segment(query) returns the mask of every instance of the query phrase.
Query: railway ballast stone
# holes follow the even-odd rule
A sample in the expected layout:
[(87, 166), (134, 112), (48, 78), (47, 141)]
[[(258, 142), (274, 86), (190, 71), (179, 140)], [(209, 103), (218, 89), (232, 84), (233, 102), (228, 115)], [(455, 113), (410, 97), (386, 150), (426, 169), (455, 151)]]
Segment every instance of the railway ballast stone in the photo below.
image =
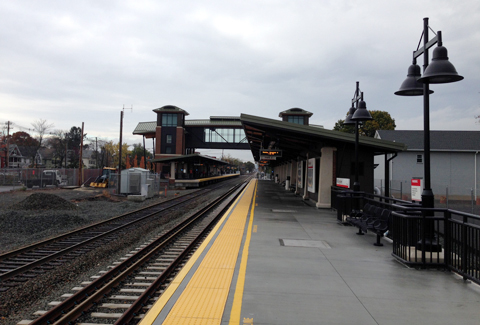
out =
[(75, 210), (79, 208), (74, 204), (58, 196), (53, 194), (43, 193), (36, 193), (32, 194), (22, 201), (12, 206), (12, 209), (19, 210)]

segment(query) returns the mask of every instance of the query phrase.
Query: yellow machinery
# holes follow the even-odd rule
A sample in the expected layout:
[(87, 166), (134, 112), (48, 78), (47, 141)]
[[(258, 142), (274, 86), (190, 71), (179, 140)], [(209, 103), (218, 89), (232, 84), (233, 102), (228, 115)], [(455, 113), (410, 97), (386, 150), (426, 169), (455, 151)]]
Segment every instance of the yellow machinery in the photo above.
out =
[(106, 188), (110, 186), (114, 186), (115, 185), (113, 181), (112, 180), (112, 174), (116, 174), (117, 170), (116, 168), (108, 167), (104, 167), (102, 171), (102, 175), (99, 176), (95, 181), (90, 183), (91, 188), (92, 187), (101, 188)]

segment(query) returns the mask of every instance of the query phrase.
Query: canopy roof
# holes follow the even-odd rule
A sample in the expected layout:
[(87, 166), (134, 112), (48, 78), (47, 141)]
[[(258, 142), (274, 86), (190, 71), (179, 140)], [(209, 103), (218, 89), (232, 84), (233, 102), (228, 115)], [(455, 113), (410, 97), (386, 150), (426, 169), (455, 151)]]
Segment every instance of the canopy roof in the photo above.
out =
[[(260, 161), (260, 150), (269, 149), (282, 151), (282, 157), (278, 157), (271, 164), (276, 165), (289, 160), (305, 159), (308, 152), (310, 157), (314, 155), (320, 155), (321, 147), (335, 147), (339, 150), (355, 144), (355, 135), (343, 132), (325, 129), (313, 126), (308, 126), (244, 114), (241, 114), (241, 120), (253, 155), (256, 161)], [(360, 150), (366, 150), (370, 151), (375, 155), (389, 153), (393, 153), (406, 150), (406, 146), (402, 143), (368, 137), (364, 136), (359, 136), (359, 142)]]

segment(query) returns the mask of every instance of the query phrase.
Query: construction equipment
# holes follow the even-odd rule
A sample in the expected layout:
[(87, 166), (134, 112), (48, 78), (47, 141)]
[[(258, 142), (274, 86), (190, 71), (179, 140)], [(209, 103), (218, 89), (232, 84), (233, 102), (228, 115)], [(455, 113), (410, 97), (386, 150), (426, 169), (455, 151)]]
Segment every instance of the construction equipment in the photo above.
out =
[(114, 182), (112, 179), (112, 175), (117, 173), (117, 169), (116, 168), (108, 167), (104, 167), (102, 170), (102, 175), (99, 176), (95, 181), (90, 183), (90, 187), (102, 188), (106, 188), (110, 187), (115, 186)]

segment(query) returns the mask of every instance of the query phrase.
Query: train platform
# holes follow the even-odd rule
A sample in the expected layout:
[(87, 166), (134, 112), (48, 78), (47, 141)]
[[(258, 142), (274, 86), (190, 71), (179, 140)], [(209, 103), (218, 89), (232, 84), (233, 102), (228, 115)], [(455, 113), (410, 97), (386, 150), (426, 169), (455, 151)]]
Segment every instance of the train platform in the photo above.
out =
[(464, 281), (453, 273), (434, 270), (419, 270), (408, 268), (396, 261), (392, 255), (391, 243), (383, 239), (384, 247), (372, 246), (376, 238), (372, 233), (357, 237), (355, 228), (338, 224), (335, 212), (328, 209), (319, 209), (271, 181), (253, 180), (225, 216), (152, 308), (139, 324), (233, 324), (237, 325), (256, 324), (473, 324), (480, 323), (480, 287)]

